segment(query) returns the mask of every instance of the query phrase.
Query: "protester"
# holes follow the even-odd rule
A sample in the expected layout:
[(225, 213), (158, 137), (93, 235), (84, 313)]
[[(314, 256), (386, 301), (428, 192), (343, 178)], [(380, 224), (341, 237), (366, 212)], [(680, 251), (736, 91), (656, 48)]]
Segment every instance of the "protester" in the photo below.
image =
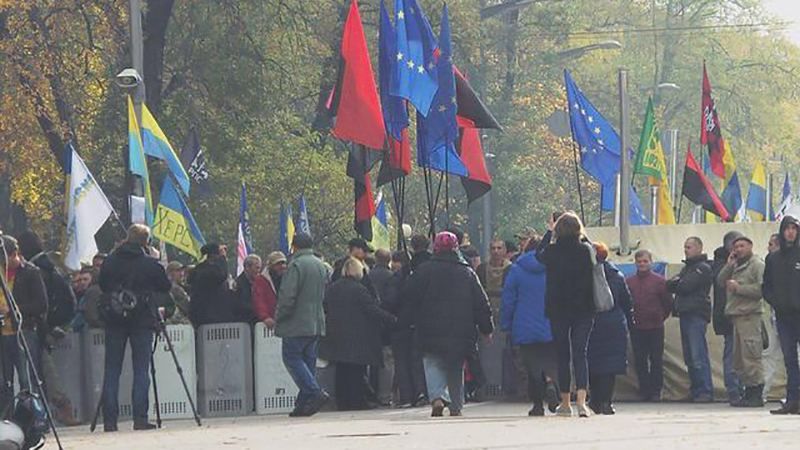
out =
[(524, 249), (519, 248), (515, 242), (510, 240), (505, 240), (506, 255), (506, 259), (507, 259), (511, 262), (515, 261), (518, 256), (520, 251)]
[[(723, 356), (723, 374), (729, 405), (737, 405), (741, 400), (742, 395), (739, 376), (734, 370), (733, 364), (734, 342), (734, 329), (730, 319), (726, 313), (727, 291), (724, 286), (715, 284), (713, 290), (713, 304), (712, 323), (715, 334), (724, 338)], [(733, 242), (744, 235), (737, 231), (730, 231), (723, 236), (723, 245), (715, 250), (712, 265), (712, 275), (716, 281), (720, 273), (730, 260), (733, 248)]]
[(208, 243), (201, 248), (201, 253), (205, 259), (189, 272), (188, 278), (189, 294), (191, 299), (190, 320), (195, 327), (207, 324), (234, 322), (235, 318), (231, 304), (232, 294), (228, 286), (227, 247), (216, 243)]
[(509, 271), (503, 288), (502, 303), (501, 330), (510, 333), (512, 345), (520, 347), (518, 352), (527, 373), (528, 393), (532, 406), (528, 416), (544, 416), (544, 400), (553, 413), (558, 404), (558, 392), (554, 382), (557, 376), (555, 350), (550, 323), (545, 314), (546, 267), (536, 258), (535, 250), (539, 242), (535, 237), (531, 237), (523, 253)]
[(408, 297), (406, 286), (409, 276), (417, 271), (420, 267), (431, 259), (431, 255), (428, 250), (430, 245), (429, 239), (423, 235), (414, 235), (410, 241), (412, 256), (410, 262), (401, 269), (390, 282), (386, 297), (382, 299), (382, 307), (394, 315), (398, 317), (398, 323), (392, 328), (390, 339), (394, 362), (394, 377), (398, 393), (397, 405), (402, 407), (423, 405), (427, 400), (426, 387), (422, 357), (418, 350), (414, 321), (415, 309), (415, 299)]
[(779, 250), (780, 250), (780, 234), (778, 233), (774, 233), (769, 238), (767, 250), (768, 250), (768, 254), (771, 254)]
[[(561, 401), (556, 413), (561, 416), (572, 416), (573, 410), (571, 404), (571, 367), (575, 372), (576, 400), (579, 417), (588, 417), (592, 414), (586, 403), (588, 384), (588, 373), (587, 350), (590, 333), (594, 322), (595, 310), (593, 295), (593, 264), (590, 244), (583, 242), (585, 235), (583, 225), (575, 213), (563, 213), (553, 225), (552, 217), (548, 223), (548, 230), (537, 250), (537, 258), (547, 267), (546, 306), (546, 314), (551, 322), (556, 347), (558, 367), (558, 383), (561, 393)], [(551, 244), (551, 236), (556, 239)]]
[[(766, 402), (773, 387), (780, 382), (779, 372), (784, 371), (784, 364), (782, 351), (780, 345), (780, 339), (778, 335), (776, 319), (774, 308), (764, 301), (764, 322), (767, 333), (767, 337), (768, 345), (762, 354), (762, 358), (764, 365), (765, 383), (763, 396), (763, 400)], [(774, 253), (780, 249), (780, 233), (775, 233), (770, 236), (767, 247), (767, 255)]]
[(679, 319), (683, 354), (690, 381), (690, 395), (689, 400), (698, 403), (708, 403), (713, 401), (713, 389), (706, 333), (706, 329), (711, 317), (711, 306), (709, 294), (713, 279), (712, 269), (703, 250), (703, 243), (699, 237), (689, 237), (684, 244), (684, 266), (678, 275), (667, 281), (667, 290), (675, 295), (674, 312)]
[(173, 261), (167, 264), (166, 272), (172, 286), (170, 292), (175, 306), (175, 310), (166, 322), (168, 324), (190, 324), (189, 316), (190, 304), (190, 299), (183, 286), (185, 275), (185, 266), (181, 263), (177, 261)]
[(277, 303), (277, 294), (280, 289), (282, 279), (287, 269), (287, 257), (280, 251), (271, 252), (267, 257), (267, 264), (261, 274), (267, 283), (264, 295), (253, 296), (253, 310), (258, 320), (264, 323), (269, 329), (273, 329), (275, 325), (275, 315)]
[(726, 264), (722, 269), (716, 279), (716, 288), (725, 289), (727, 296), (725, 315), (731, 320), (733, 327), (733, 368), (738, 378), (744, 386), (744, 395), (732, 406), (747, 407), (763, 407), (764, 376), (762, 362), (763, 343), (762, 338), (762, 319), (761, 315), (763, 307), (761, 288), (763, 280), (764, 264), (758, 256), (754, 255), (752, 241), (743, 235), (732, 241), (732, 251)]
[(324, 305), (326, 314), (326, 333), (320, 344), (320, 356), (329, 361), (335, 363), (336, 404), (339, 411), (363, 410), (368, 408), (364, 382), (367, 365), (379, 366), (382, 359), (381, 324), (390, 325), (396, 321), (395, 317), (381, 308), (376, 300), (360, 282), (365, 273), (361, 262), (354, 258), (350, 258), (343, 263), (341, 278), (329, 286), (325, 295)]
[(93, 257), (92, 262), (92, 267), (96, 272), (98, 274), (105, 260), (108, 256), (107, 254), (103, 253), (98, 253)]
[[(39, 337), (39, 331), (46, 326), (46, 313), (48, 308), (46, 288), (40, 270), (34, 265), (25, 261), (19, 250), (18, 241), (9, 235), (1, 236), (3, 248), (0, 252), (0, 267), (4, 272), (7, 284), (22, 320), (22, 334), (27, 342), (31, 360), (38, 372), (41, 367), (41, 350), (42, 343)], [(11, 309), (10, 299), (0, 289), (0, 313), (4, 318), (0, 327), (0, 344), (2, 348), (0, 352), (0, 360), (2, 364), (3, 384), (0, 393), (0, 412), (6, 413), (12, 410), (14, 395), (13, 389), (14, 371), (18, 374), (20, 388), (36, 393), (26, 356), (18, 340), (19, 325)]]
[[(76, 302), (75, 295), (66, 278), (56, 267), (49, 254), (45, 252), (43, 244), (39, 236), (35, 232), (28, 230), (19, 235), (18, 241), (20, 251), (24, 259), (39, 268), (44, 283), (48, 301), (47, 321), (41, 329), (39, 335), (43, 340), (43, 352), (41, 352), (41, 376), (47, 387), (49, 401), (55, 408), (54, 413), (56, 420), (67, 426), (74, 426), (81, 423), (74, 416), (72, 405), (70, 400), (64, 392), (59, 372), (55, 366), (52, 353), (57, 342), (64, 338), (66, 330), (74, 318), (76, 311)], [(79, 275), (84, 292), (88, 289), (92, 279), (91, 273)]]
[(669, 318), (673, 308), (672, 295), (667, 291), (665, 278), (652, 270), (652, 255), (647, 249), (637, 250), (634, 256), (637, 269), (636, 274), (627, 278), (626, 282), (632, 297), (632, 324), (629, 323), (640, 396), (645, 401), (660, 402), (663, 384), (664, 322)]
[(631, 297), (623, 275), (616, 266), (607, 261), (608, 255), (608, 248), (603, 242), (595, 242), (597, 262), (603, 265), (607, 282), (611, 291), (615, 306), (609, 311), (598, 313), (595, 317), (594, 325), (590, 337), (588, 349), (588, 358), (591, 393), (589, 405), (595, 413), (605, 415), (615, 415), (615, 409), (613, 404), (616, 375), (625, 375), (627, 367), (627, 348), (629, 324), (631, 320)]
[[(252, 324), (257, 323), (257, 318), (254, 311), (253, 306), (255, 302), (262, 302), (268, 288), (266, 279), (261, 276), (262, 266), (262, 261), (259, 255), (251, 254), (244, 259), (242, 273), (236, 278), (232, 304), (234, 317), (234, 321)], [(260, 297), (259, 300), (254, 299), (256, 295)]]
[(405, 251), (396, 251), (392, 253), (391, 258), (390, 269), (393, 274), (400, 272), (408, 261), (408, 257)]
[(331, 282), (335, 282), (340, 278), (344, 262), (350, 257), (352, 257), (360, 261), (364, 268), (364, 276), (361, 281), (374, 297), (378, 298), (378, 292), (372, 284), (369, 275), (369, 269), (366, 262), (367, 257), (373, 250), (364, 238), (357, 237), (352, 239), (348, 243), (348, 254), (336, 261), (333, 266), (333, 272), (331, 276)]
[(284, 365), (299, 389), (294, 410), (290, 413), (290, 417), (312, 416), (329, 400), (329, 395), (321, 389), (316, 379), (316, 362), (320, 337), (325, 335), (325, 320), (323, 308), (323, 301), (327, 275), (326, 266), (312, 253), (313, 242), (311, 236), (305, 233), (297, 233), (293, 240), (293, 257), (281, 282), (276, 313), (275, 334), (282, 338), (282, 357)]
[[(84, 267), (79, 272), (80, 282), (79, 289), (75, 291), (77, 299), (77, 304), (75, 314), (70, 324), (70, 328), (74, 331), (79, 332), (86, 328), (101, 329), (105, 329), (105, 324), (101, 316), (99, 309), (102, 292), (97, 281), (99, 273), (92, 267)], [(88, 288), (83, 287), (88, 283)]]
[(460, 250), (463, 256), (469, 264), (472, 269), (476, 271), (481, 264), (481, 259), (480, 254), (474, 246), (470, 245), (462, 246)]
[[(530, 240), (536, 238), (537, 242), (539, 240), (536, 232), (533, 228), (529, 227), (525, 227), (520, 231), (513, 236), (517, 239), (517, 246), (520, 251), (520, 256), (525, 253), (528, 247)], [(513, 259), (512, 262), (516, 262)]]
[(476, 326), (485, 337), (490, 338), (493, 330), (491, 311), (486, 294), (474, 272), (458, 253), (459, 244), (456, 236), (449, 232), (439, 232), (434, 243), (434, 257), (412, 273), (408, 281), (407, 294), (413, 303), (414, 314), (419, 348), (422, 353), (428, 392), (431, 399), (432, 416), (441, 416), (446, 405), (452, 416), (461, 416), (464, 399), (462, 363), (474, 350), (477, 338)]
[(487, 293), (492, 310), (493, 317), (500, 318), (500, 307), (502, 300), (502, 291), (505, 278), (511, 266), (511, 263), (507, 256), (507, 248), (506, 244), (503, 240), (495, 239), (490, 243), (490, 257), (489, 261), (480, 265), (476, 270), (480, 281)]
[(378, 294), (378, 298), (384, 298), (386, 286), (393, 274), (389, 267), (391, 262), (391, 253), (385, 249), (379, 249), (375, 251), (375, 265), (369, 272), (370, 281)]
[(783, 415), (800, 413), (800, 367), (798, 363), (798, 345), (800, 345), (800, 242), (798, 238), (800, 231), (800, 220), (791, 216), (785, 216), (781, 222), (779, 232), (780, 249), (770, 254), (766, 261), (762, 291), (764, 299), (775, 309), (777, 328), (783, 354), (787, 379), (785, 403), (778, 409), (770, 411), (771, 414)]
[[(148, 422), (148, 392), (150, 381), (149, 372), (154, 329), (156, 322), (155, 310), (164, 304), (163, 297), (168, 297), (171, 285), (164, 269), (157, 260), (147, 255), (150, 229), (144, 225), (134, 224), (129, 227), (126, 241), (105, 260), (99, 273), (99, 284), (103, 294), (100, 308), (106, 324), (105, 333), (105, 366), (103, 390), (103, 411), (104, 431), (109, 432), (117, 431), (119, 381), (127, 341), (130, 341), (133, 372), (132, 404), (133, 408), (134, 430), (150, 430), (157, 427)], [(121, 310), (128, 313), (122, 315)]]

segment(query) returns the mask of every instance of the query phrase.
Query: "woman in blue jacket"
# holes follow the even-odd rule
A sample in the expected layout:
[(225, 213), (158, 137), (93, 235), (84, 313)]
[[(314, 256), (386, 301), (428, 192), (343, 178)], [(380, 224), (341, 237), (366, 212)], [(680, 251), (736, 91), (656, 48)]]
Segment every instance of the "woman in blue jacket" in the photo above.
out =
[(590, 396), (589, 406), (597, 414), (614, 415), (613, 398), (616, 375), (625, 375), (627, 366), (628, 323), (631, 319), (632, 304), (630, 293), (623, 275), (615, 266), (606, 260), (608, 256), (608, 247), (604, 244), (599, 242), (594, 244), (597, 254), (597, 260), (604, 266), (606, 278), (613, 296), (614, 308), (606, 312), (598, 313), (595, 318), (594, 328), (591, 334), (588, 349)]
[(512, 345), (519, 346), (519, 352), (528, 376), (528, 393), (534, 407), (528, 412), (530, 416), (544, 416), (543, 401), (546, 399), (552, 412), (558, 404), (557, 389), (553, 381), (557, 373), (555, 352), (550, 323), (545, 314), (546, 267), (537, 259), (535, 250), (539, 243), (539, 239), (533, 238), (526, 247), (525, 251), (511, 268), (506, 278), (502, 294), (501, 315), (501, 329), (511, 333)]

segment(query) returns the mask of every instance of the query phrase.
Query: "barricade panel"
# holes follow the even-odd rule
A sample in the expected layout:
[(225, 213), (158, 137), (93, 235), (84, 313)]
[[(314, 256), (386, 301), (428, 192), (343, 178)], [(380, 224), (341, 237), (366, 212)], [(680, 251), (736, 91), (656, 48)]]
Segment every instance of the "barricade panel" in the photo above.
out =
[(248, 415), (253, 409), (253, 372), (252, 331), (249, 324), (241, 323), (220, 323), (200, 326), (197, 330), (196, 337), (197, 389), (199, 413), (204, 417), (237, 416)]

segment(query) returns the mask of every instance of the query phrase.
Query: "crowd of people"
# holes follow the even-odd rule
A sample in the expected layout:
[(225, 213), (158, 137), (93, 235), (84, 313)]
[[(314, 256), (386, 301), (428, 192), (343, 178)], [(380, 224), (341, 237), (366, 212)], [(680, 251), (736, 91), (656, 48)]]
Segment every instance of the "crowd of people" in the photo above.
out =
[[(312, 236), (300, 233), (294, 237), (291, 256), (275, 251), (263, 259), (253, 253), (244, 259), (241, 273), (234, 278), (229, 272), (226, 245), (211, 243), (202, 247), (203, 260), (192, 268), (175, 261), (162, 266), (150, 244), (149, 228), (133, 224), (126, 237), (109, 255), (97, 254), (92, 263), (67, 277), (36, 234), (28, 231), (16, 239), (3, 235), (5, 275), (19, 311), (16, 317), (0, 291), (0, 345), (4, 382), (0, 396), (6, 415), (13, 397), (14, 368), (24, 389), (32, 389), (31, 376), (15, 335), (20, 327), (58, 418), (65, 425), (77, 424), (52, 359), (54, 344), (70, 330), (105, 329), (106, 358), (103, 391), (104, 431), (117, 431), (118, 390), (126, 342), (131, 344), (134, 377), (132, 397), (135, 430), (153, 429), (148, 420), (149, 364), (154, 331), (164, 324), (262, 323), (282, 339), (282, 362), (299, 390), (292, 418), (316, 414), (331, 398), (315, 377), (318, 358), (335, 365), (334, 404), (339, 411), (363, 410), (391, 404), (397, 407), (430, 406), (432, 416), (461, 416), (465, 401), (480, 399), (486, 379), (479, 352), (479, 339), (491, 344), (498, 328), (507, 336), (502, 367), (504, 391), (526, 397), (532, 404), (529, 415), (589, 416), (614, 414), (615, 378), (627, 372), (627, 347), (631, 344), (641, 400), (653, 403), (662, 400), (666, 319), (678, 316), (683, 355), (690, 384), (689, 401), (701, 403), (714, 401), (707, 329), (709, 322), (723, 339), (724, 381), (729, 403), (737, 407), (762, 407), (775, 370), (765, 370), (770, 324), (776, 327), (787, 375), (786, 400), (772, 414), (799, 414), (800, 374), (797, 349), (800, 342), (800, 221), (787, 216), (769, 243), (766, 261), (754, 253), (754, 241), (737, 231), (728, 232), (710, 260), (699, 237), (689, 237), (684, 244), (685, 262), (679, 273), (668, 279), (654, 267), (654, 255), (642, 248), (634, 254), (636, 271), (626, 278), (610, 260), (606, 244), (590, 241), (577, 214), (554, 212), (542, 237), (529, 228), (517, 235), (517, 242), (493, 240), (486, 262), (455, 228), (436, 234), (432, 243), (424, 234), (411, 237), (407, 251), (374, 250), (361, 237), (350, 240), (346, 254), (331, 265), (313, 250)], [(387, 363), (393, 370), (391, 386), (380, 386), (379, 372)]]

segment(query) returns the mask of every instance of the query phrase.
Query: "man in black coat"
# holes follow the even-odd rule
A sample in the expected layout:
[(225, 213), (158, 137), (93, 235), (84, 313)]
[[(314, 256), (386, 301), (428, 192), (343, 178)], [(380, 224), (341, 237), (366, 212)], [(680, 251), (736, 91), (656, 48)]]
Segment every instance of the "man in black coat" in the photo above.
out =
[(712, 270), (707, 257), (703, 252), (703, 243), (699, 237), (690, 237), (684, 242), (685, 264), (680, 273), (666, 282), (669, 293), (675, 294), (674, 313), (680, 320), (680, 329), (684, 359), (690, 380), (690, 398), (693, 402), (706, 403), (713, 401), (713, 388), (706, 333), (706, 329), (711, 317), (710, 289), (713, 283)]
[(486, 294), (475, 273), (458, 252), (458, 240), (452, 232), (441, 232), (436, 236), (433, 258), (412, 274), (408, 281), (406, 291), (413, 304), (418, 346), (423, 356), (428, 393), (432, 401), (432, 416), (441, 416), (444, 406), (449, 403), (450, 416), (460, 416), (464, 400), (463, 381), (463, 364), (467, 356), (474, 350), (479, 332), (490, 339), (493, 331), (491, 311)]
[[(103, 392), (103, 411), (104, 431), (109, 432), (117, 431), (119, 378), (121, 373), (126, 343), (130, 339), (133, 371), (133, 390), (132, 394), (134, 430), (150, 430), (156, 427), (148, 422), (148, 400), (150, 357), (156, 323), (156, 312), (159, 306), (164, 306), (163, 298), (169, 298), (171, 284), (162, 265), (148, 253), (150, 230), (145, 225), (135, 224), (129, 227), (126, 241), (105, 260), (99, 273), (99, 285), (103, 293), (100, 310), (105, 316), (105, 366)], [(124, 291), (132, 293), (136, 299), (136, 305), (125, 319), (114, 313), (115, 308), (113, 297)]]
[[(729, 403), (734, 405), (741, 400), (741, 391), (740, 382), (733, 368), (733, 355), (734, 347), (733, 326), (730, 320), (725, 314), (725, 309), (727, 302), (727, 293), (725, 287), (715, 285), (713, 291), (712, 323), (715, 334), (724, 337), (723, 362), (723, 372), (725, 385)], [(712, 265), (712, 274), (714, 281), (727, 263), (735, 240), (744, 236), (739, 231), (730, 231), (723, 236), (723, 245), (715, 250)]]
[(233, 322), (235, 321), (231, 300), (232, 294), (228, 286), (227, 253), (227, 247), (216, 243), (209, 243), (201, 248), (201, 253), (206, 259), (189, 272), (187, 281), (189, 286), (190, 301), (190, 320), (195, 327), (207, 324)]
[(775, 310), (777, 327), (787, 376), (786, 401), (781, 408), (769, 412), (776, 415), (800, 414), (800, 365), (798, 361), (798, 347), (800, 343), (800, 219), (787, 215), (781, 222), (779, 235), (780, 249), (767, 256), (762, 289), (764, 298)]
[[(48, 304), (45, 286), (39, 268), (25, 261), (20, 253), (17, 240), (9, 236), (1, 236), (3, 249), (0, 249), (0, 266), (12, 296), (22, 317), (22, 330), (30, 351), (31, 358), (38, 371), (40, 370), (40, 355), (41, 343), (38, 332), (41, 327), (45, 326), (45, 318)], [(13, 380), (15, 366), (18, 373), (20, 388), (35, 392), (32, 382), (28, 377), (28, 362), (17, 338), (18, 324), (11, 311), (9, 301), (4, 292), (0, 290), (0, 312), (4, 317), (0, 331), (3, 384), (0, 390), (0, 407), (4, 408), (13, 402)]]

